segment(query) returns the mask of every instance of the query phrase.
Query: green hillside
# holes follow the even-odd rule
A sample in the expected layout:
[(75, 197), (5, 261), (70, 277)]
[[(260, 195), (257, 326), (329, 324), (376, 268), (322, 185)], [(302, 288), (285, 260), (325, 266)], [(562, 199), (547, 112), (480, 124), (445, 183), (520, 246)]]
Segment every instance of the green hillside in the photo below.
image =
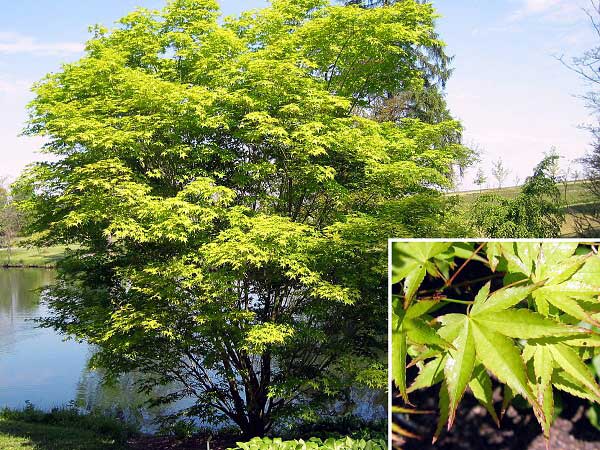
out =
[[(562, 233), (563, 237), (576, 237), (576, 221), (586, 216), (597, 201), (588, 191), (585, 186), (585, 181), (573, 181), (565, 184), (561, 183), (559, 185), (562, 195), (562, 200), (566, 210), (566, 219), (562, 229)], [(514, 198), (519, 192), (522, 187), (516, 186), (509, 187), (458, 192), (448, 194), (457, 196), (468, 205), (473, 203), (479, 195), (490, 194), (499, 195), (508, 198)], [(600, 228), (600, 223), (591, 225), (595, 228)]]

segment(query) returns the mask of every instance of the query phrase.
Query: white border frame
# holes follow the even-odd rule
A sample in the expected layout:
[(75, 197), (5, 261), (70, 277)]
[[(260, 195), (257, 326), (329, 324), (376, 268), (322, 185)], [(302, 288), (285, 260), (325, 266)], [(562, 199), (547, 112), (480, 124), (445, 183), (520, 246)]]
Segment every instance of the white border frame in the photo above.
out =
[(593, 244), (600, 245), (600, 239), (572, 238), (556, 238), (552, 239), (542, 238), (515, 238), (511, 239), (507, 238), (389, 238), (387, 247), (388, 257), (387, 301), (388, 311), (388, 331), (387, 335), (388, 343), (388, 421), (388, 448), (392, 450), (392, 369), (392, 310), (391, 305), (392, 289), (392, 285), (391, 281), (392, 277), (392, 244), (398, 242), (465, 242), (469, 243), (473, 242), (534, 242), (538, 243), (549, 242), (574, 242), (582, 244)]

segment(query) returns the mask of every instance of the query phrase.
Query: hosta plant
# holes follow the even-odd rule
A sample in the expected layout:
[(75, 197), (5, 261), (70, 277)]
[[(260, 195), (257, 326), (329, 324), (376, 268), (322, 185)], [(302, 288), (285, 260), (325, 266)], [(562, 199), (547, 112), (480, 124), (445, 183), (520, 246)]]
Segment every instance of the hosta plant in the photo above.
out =
[(324, 441), (317, 438), (312, 438), (307, 441), (299, 440), (284, 441), (280, 438), (257, 438), (245, 443), (237, 443), (237, 447), (229, 450), (269, 450), (273, 449), (290, 450), (382, 450), (387, 449), (386, 441), (381, 439), (375, 440), (355, 440), (348, 437), (341, 439), (330, 438)]
[[(500, 424), (501, 415), (517, 394), (530, 404), (548, 443), (554, 415), (554, 393), (560, 391), (600, 404), (600, 387), (588, 364), (600, 351), (600, 258), (594, 245), (567, 241), (542, 242), (487, 242), (483, 243), (419, 242), (392, 243), (392, 378), (398, 393), (406, 404), (411, 405), (410, 393), (439, 384), (439, 421), (433, 440), (437, 439), (445, 426), (452, 428), (460, 401), (467, 391), (483, 405), (496, 423)], [(499, 412), (492, 397), (492, 378), (503, 386), (503, 403)]]

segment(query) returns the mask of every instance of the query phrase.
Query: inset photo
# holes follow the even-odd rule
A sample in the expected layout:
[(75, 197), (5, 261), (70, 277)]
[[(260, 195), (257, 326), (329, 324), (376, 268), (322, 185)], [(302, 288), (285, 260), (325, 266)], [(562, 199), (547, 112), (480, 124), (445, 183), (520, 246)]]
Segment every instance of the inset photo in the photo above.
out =
[(390, 345), (392, 416), (392, 448), (397, 449), (600, 449), (600, 257), (597, 242), (568, 240), (487, 241), (391, 240), (390, 245), (389, 291), (391, 304)]

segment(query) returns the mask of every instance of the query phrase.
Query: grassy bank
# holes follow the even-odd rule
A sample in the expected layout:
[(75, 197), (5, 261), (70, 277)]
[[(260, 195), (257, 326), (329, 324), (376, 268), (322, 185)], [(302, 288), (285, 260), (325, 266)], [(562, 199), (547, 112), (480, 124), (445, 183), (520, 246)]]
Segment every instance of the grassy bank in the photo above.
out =
[(32, 247), (18, 247), (12, 248), (10, 252), (5, 248), (0, 248), (0, 266), (5, 267), (38, 267), (49, 268), (54, 267), (57, 261), (62, 258), (66, 251), (67, 247), (63, 246), (55, 246), (51, 247), (40, 248)]
[(54, 410), (50, 412), (43, 412), (29, 406), (22, 410), (0, 410), (0, 449), (7, 450), (121, 450), (128, 448), (125, 440), (134, 433), (116, 420), (100, 416), (79, 414), (76, 410), (67, 408)]
[(117, 450), (128, 448), (123, 444), (117, 442), (112, 438), (82, 429), (61, 426), (38, 424), (8, 420), (0, 418), (0, 448), (4, 450)]
[[(562, 237), (577, 237), (578, 221), (584, 220), (589, 213), (590, 208), (593, 208), (596, 204), (597, 199), (592, 196), (587, 189), (584, 181), (575, 181), (565, 184), (559, 183), (558, 186), (560, 190), (563, 204), (565, 208), (565, 221), (561, 229), (561, 233)], [(507, 198), (514, 198), (520, 191), (522, 187), (510, 187), (459, 192), (448, 194), (458, 196), (466, 206), (472, 205), (479, 196), (487, 194), (498, 195)], [(592, 228), (600, 227), (600, 223), (593, 221), (591, 223)]]
[[(561, 192), (562, 202), (566, 205), (571, 206), (584, 204), (595, 200), (586, 188), (584, 181), (572, 181), (565, 184), (561, 183), (557, 184)], [(487, 194), (493, 194), (508, 198), (514, 198), (521, 190), (521, 186), (512, 186), (510, 187), (476, 190), (452, 193), (449, 195), (458, 195), (465, 203), (470, 204), (474, 202), (480, 195)]]

